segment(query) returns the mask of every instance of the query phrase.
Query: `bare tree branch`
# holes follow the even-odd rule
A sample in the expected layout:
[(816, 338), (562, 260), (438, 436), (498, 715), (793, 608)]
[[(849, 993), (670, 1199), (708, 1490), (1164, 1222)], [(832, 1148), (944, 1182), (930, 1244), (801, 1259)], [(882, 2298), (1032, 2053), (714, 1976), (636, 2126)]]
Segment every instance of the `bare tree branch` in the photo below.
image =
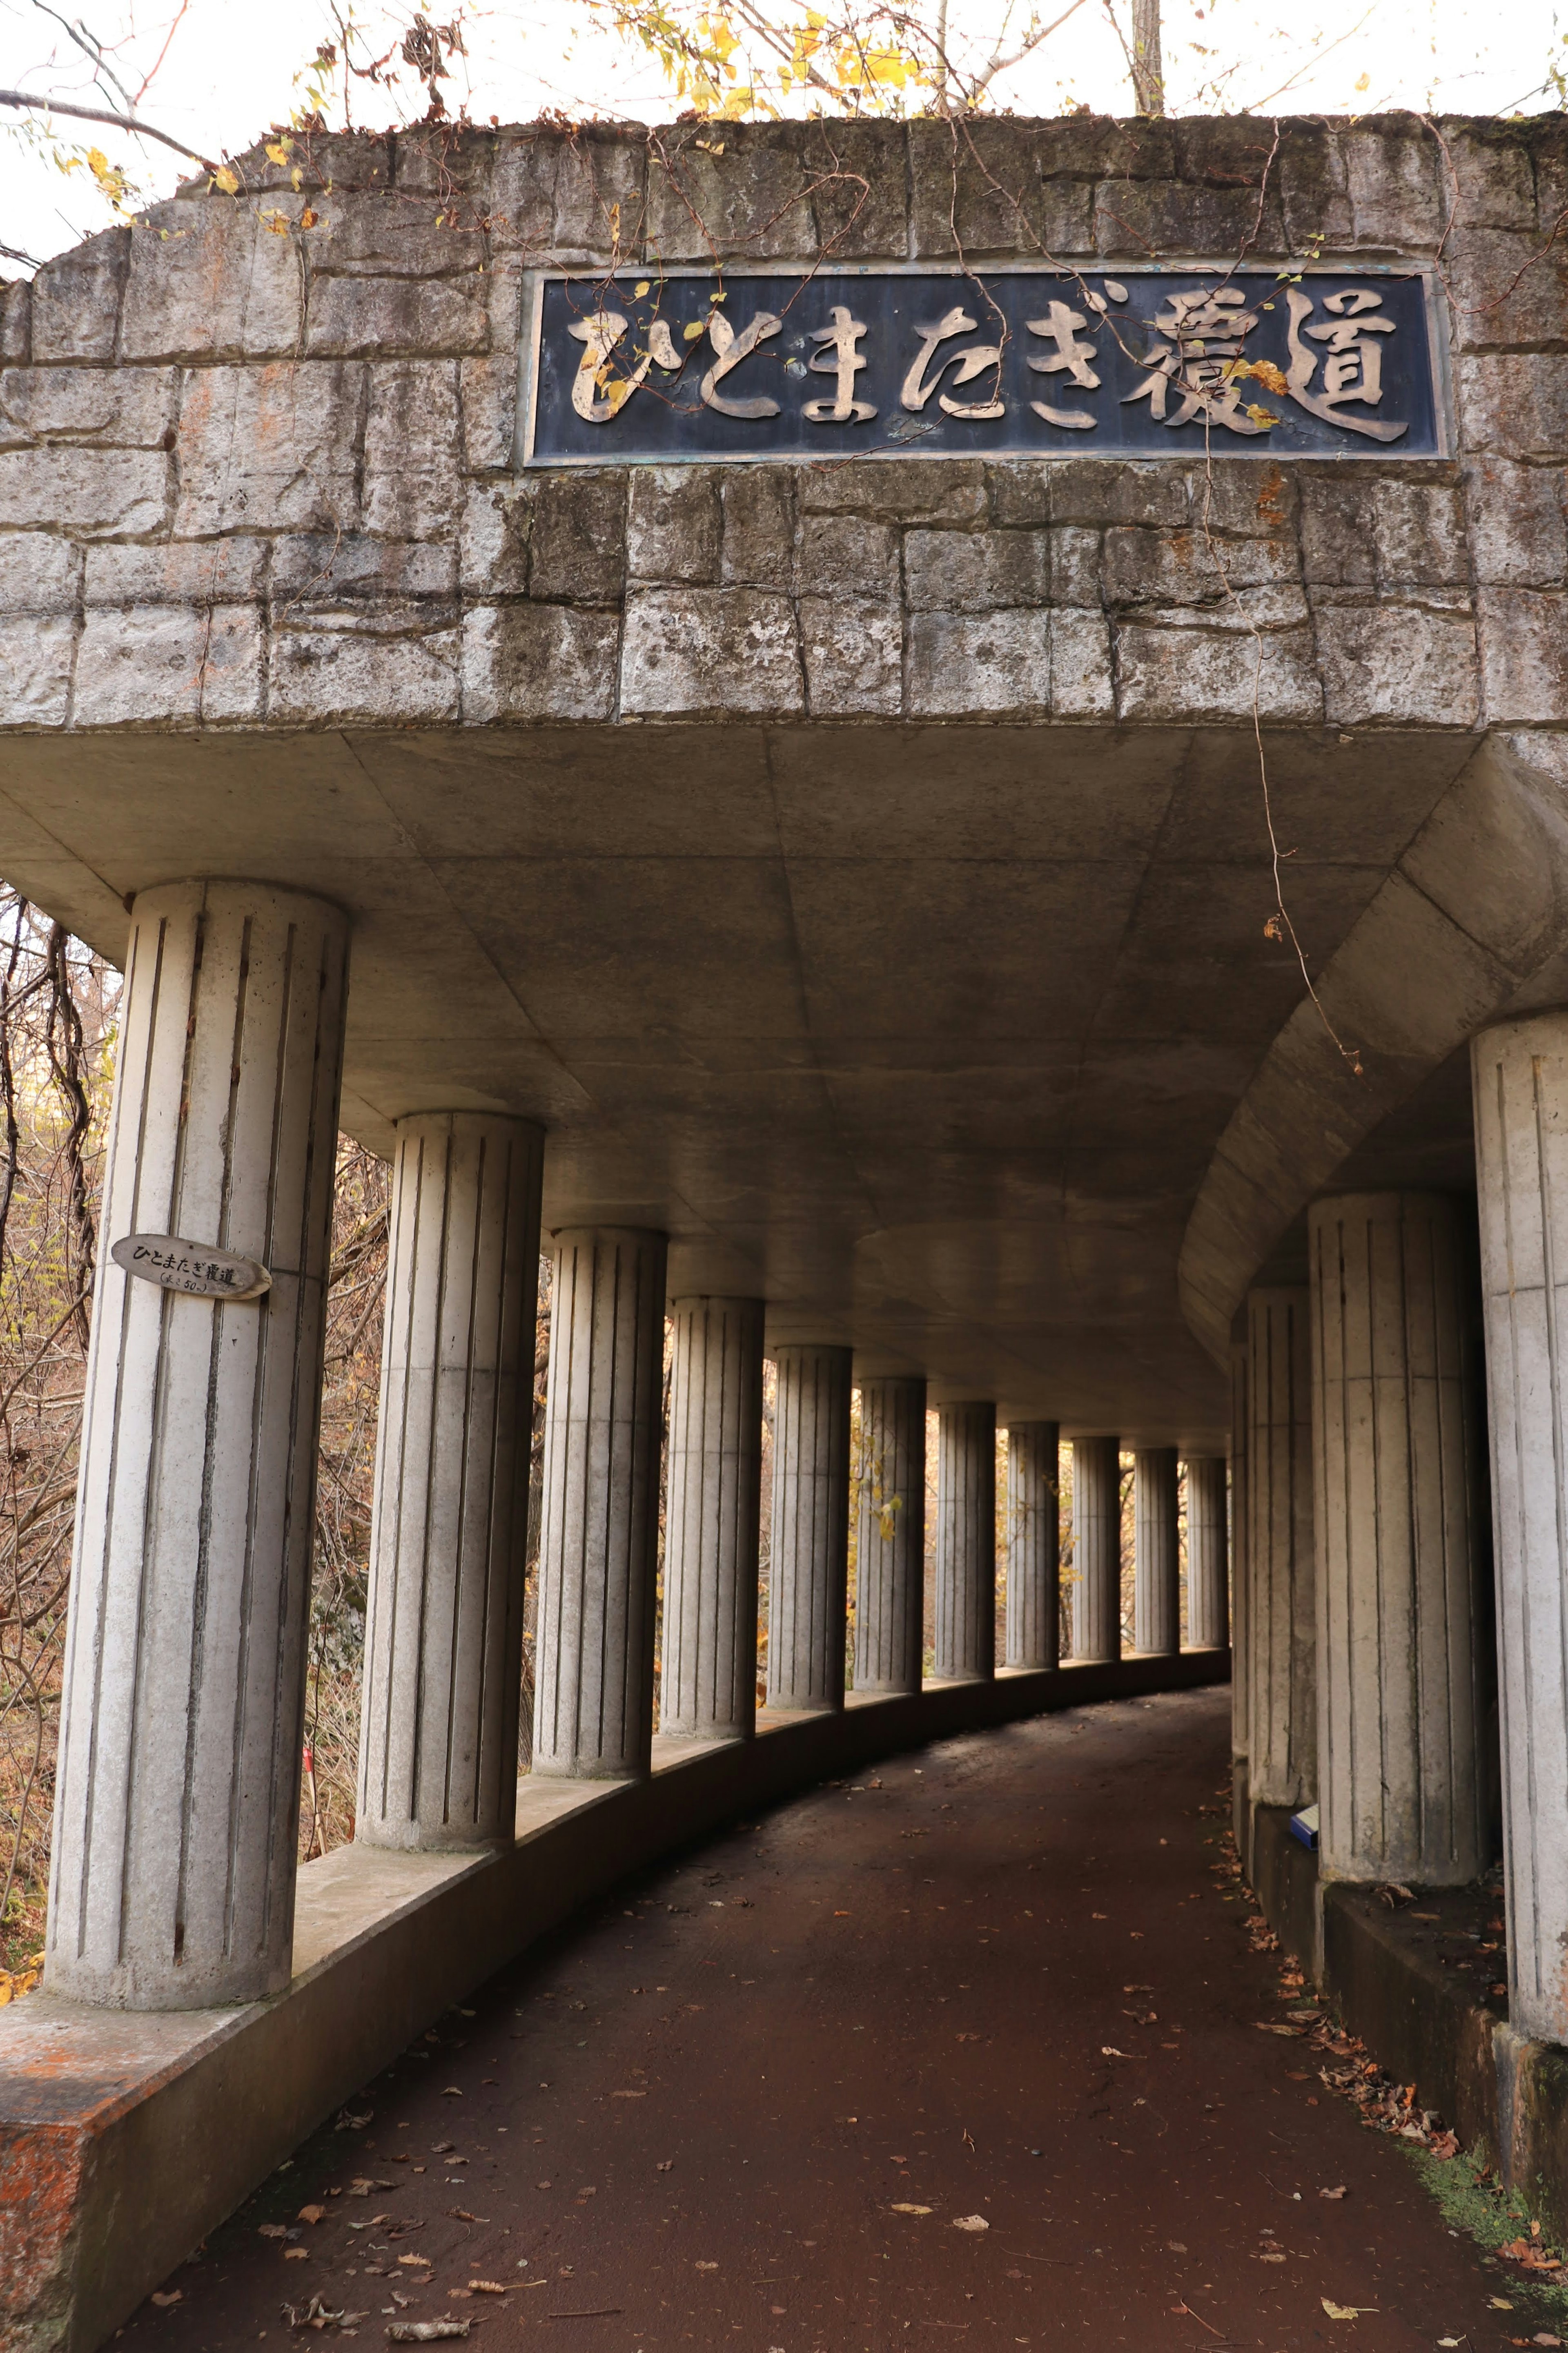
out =
[(201, 165), (203, 169), (215, 175), (219, 167), (210, 159), (134, 115), (89, 108), (58, 99), (0, 88), (0, 105), (54, 113), (110, 125), (154, 140), (182, 156)]
[(60, 25), (73, 43), (83, 51), (94, 66), (95, 75), (102, 73), (111, 84), (127, 108), (133, 111), (135, 102), (107, 61), (102, 46), (80, 21), (75, 26), (46, 0), (33, 0), (34, 6)]

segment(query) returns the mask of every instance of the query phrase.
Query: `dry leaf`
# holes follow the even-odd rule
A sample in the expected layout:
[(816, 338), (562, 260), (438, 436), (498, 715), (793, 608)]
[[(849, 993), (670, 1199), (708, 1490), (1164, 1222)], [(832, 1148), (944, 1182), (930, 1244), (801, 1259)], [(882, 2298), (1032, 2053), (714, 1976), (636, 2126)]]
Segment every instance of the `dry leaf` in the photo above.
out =
[(319, 2223), (323, 2218), (327, 2211), (323, 2205), (311, 2203), (302, 2207), (300, 2211), (298, 2219), (312, 2225)]
[(363, 2177), (357, 2177), (351, 2181), (347, 2193), (353, 2197), (367, 2197), (374, 2191), (395, 2187), (394, 2180)]
[(450, 2338), (468, 2337), (471, 2324), (466, 2318), (460, 2321), (449, 2319), (414, 2323), (400, 2322), (389, 2324), (385, 2333), (390, 2341), (401, 2343), (422, 2343)]
[(1321, 2198), (1331, 2200), (1341, 2200), (1347, 2195), (1347, 2185), (1340, 2185), (1335, 2187), (1321, 2189), (1319, 2194)]
[(474, 2279), (468, 2284), (471, 2292), (495, 2295), (505, 2295), (508, 2291), (506, 2284), (486, 2280)]
[(302, 2247), (287, 2247), (284, 2252), (284, 2260), (305, 2260), (308, 2256), (308, 2250)]
[(345, 2107), (339, 2113), (334, 2125), (334, 2130), (363, 2130), (374, 2119), (374, 2110), (355, 2114)]
[(174, 2305), (183, 2300), (183, 2292), (179, 2290), (166, 2292), (157, 2291), (153, 2292), (151, 2300), (156, 2306), (166, 2307)]
[(397, 2256), (396, 2261), (400, 2266), (414, 2268), (429, 2268), (432, 2260), (417, 2253), (404, 2253)]
[(960, 2218), (954, 2218), (953, 2227), (970, 2232), (984, 2232), (990, 2228), (987, 2219), (976, 2214)]
[(1282, 2023), (1263, 2021), (1256, 2021), (1257, 2029), (1279, 2036), (1289, 2037), (1295, 2040), (1298, 2036), (1298, 2028)]
[(258, 2235), (270, 2239), (285, 2239), (288, 2234), (285, 2225), (275, 2223), (258, 2225)]
[(889, 2208), (892, 2212), (917, 2215), (927, 2215), (932, 2211), (929, 2206), (906, 2202), (896, 2202)]
[(1321, 2299), (1321, 2307), (1328, 2317), (1336, 2320), (1354, 2319), (1363, 2312), (1374, 2313), (1379, 2308), (1366, 2307), (1360, 2308), (1341, 2306), (1325, 2297)]

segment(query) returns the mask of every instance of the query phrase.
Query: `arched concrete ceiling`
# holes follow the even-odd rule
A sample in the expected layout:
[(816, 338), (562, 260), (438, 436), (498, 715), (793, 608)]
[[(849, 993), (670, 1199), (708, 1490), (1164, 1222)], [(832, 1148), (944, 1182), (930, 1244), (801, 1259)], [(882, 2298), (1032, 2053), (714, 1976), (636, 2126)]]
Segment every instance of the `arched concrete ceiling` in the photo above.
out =
[[(536, 1115), (550, 1126), (546, 1221), (650, 1222), (669, 1229), (675, 1288), (763, 1292), (773, 1337), (843, 1336), (867, 1366), (925, 1368), (942, 1393), (994, 1395), (1003, 1410), (1209, 1448), (1224, 1444), (1223, 1384), (1181, 1314), (1176, 1260), (1218, 1145), (1296, 1015), (1302, 986), (1291, 954), (1264, 933), (1272, 901), (1255, 747), (1240, 730), (725, 725), (686, 729), (13, 738), (0, 807), (0, 869), (116, 955), (126, 893), (184, 871), (257, 872), (321, 891), (350, 908), (355, 927), (344, 1124), (383, 1150), (401, 1113), (479, 1104)], [(1407, 728), (1349, 741), (1329, 729), (1279, 733), (1268, 746), (1293, 919), (1319, 957), (1350, 939), (1475, 748), (1473, 738)]]

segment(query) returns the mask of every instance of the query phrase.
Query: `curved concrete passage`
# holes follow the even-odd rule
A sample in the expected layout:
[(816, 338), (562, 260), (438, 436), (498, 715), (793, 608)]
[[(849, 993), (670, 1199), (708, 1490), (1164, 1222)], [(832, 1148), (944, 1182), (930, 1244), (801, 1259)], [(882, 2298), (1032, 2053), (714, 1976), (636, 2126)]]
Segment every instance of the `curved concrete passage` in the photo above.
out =
[[(591, 2353), (736, 2347), (747, 2353), (878, 2353), (965, 2335), (972, 2345), (1303, 2348), (1352, 2340), (1356, 2353), (1396, 2353), (1447, 2338), (1489, 2348), (1541, 2326), (1441, 2220), (1403, 2153), (1319, 2086), (1303, 2047), (1255, 2031), (1280, 2014), (1274, 1966), (1253, 1952), (1211, 1866), (1227, 1808), (1228, 1696), (1218, 1689), (1114, 1703), (942, 1743), (803, 1797), (616, 1892), (579, 1926), (505, 1973), (367, 2089), (368, 2128), (321, 2133), (169, 2283), (178, 2303), (142, 2308), (123, 2332), (128, 2353), (209, 2353), (289, 2335), (280, 2305), (363, 2312), (359, 2336), (381, 2344), (395, 2284), (409, 2320), (467, 2316), (491, 2348), (525, 2337)], [(1321, 2299), (1362, 2308), (1354, 2325), (1329, 2321)], [(474, 2279), (506, 2284), (506, 2297), (461, 2293)]]

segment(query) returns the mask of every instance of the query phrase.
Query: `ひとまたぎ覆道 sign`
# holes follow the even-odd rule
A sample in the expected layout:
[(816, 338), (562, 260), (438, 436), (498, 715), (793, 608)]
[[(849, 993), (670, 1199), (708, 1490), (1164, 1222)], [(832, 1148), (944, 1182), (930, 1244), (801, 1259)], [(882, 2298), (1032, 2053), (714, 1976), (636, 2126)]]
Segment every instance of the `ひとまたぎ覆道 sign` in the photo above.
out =
[(110, 1252), (115, 1262), (127, 1271), (169, 1290), (196, 1297), (241, 1302), (258, 1299), (271, 1287), (272, 1275), (260, 1262), (223, 1249), (165, 1234), (132, 1234), (114, 1242)]
[(1441, 458), (1448, 445), (1433, 287), (1419, 269), (1316, 269), (1300, 271), (1184, 265), (1156, 269), (798, 270), (752, 274), (637, 271), (536, 276), (524, 354), (530, 391), (523, 418), (522, 461), (531, 466), (912, 454)]

